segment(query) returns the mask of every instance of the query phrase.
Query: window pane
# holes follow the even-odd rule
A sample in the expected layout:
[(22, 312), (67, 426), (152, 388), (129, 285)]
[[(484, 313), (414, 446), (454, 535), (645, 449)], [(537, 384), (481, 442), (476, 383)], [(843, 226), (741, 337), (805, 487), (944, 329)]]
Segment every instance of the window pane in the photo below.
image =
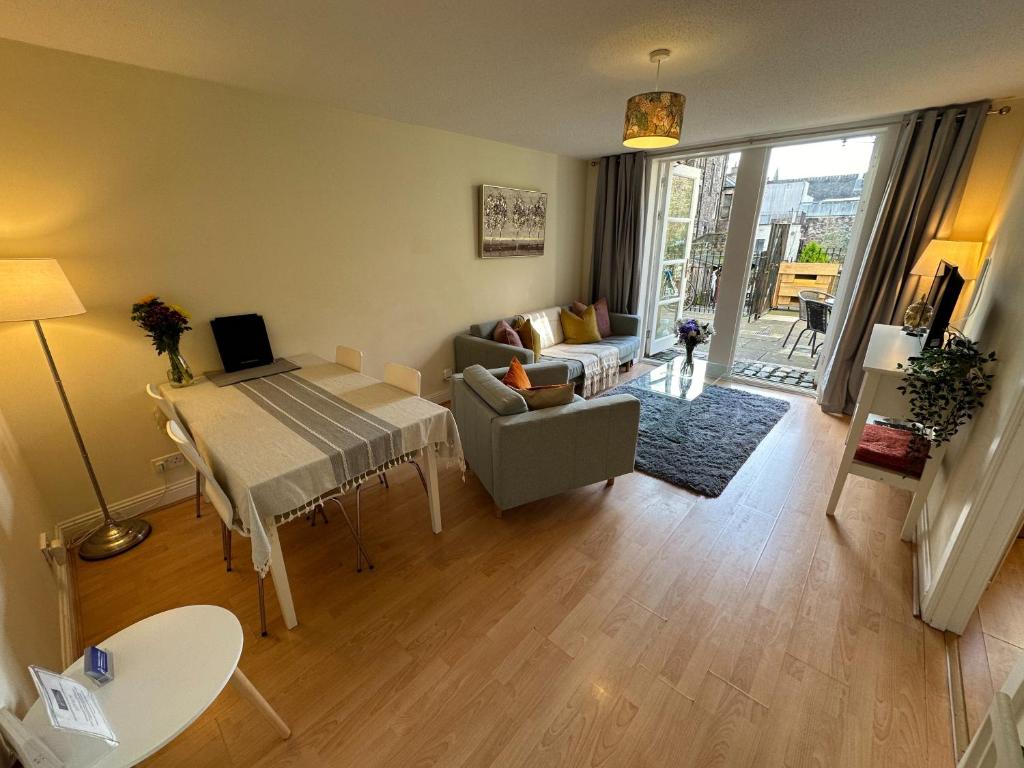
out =
[(655, 338), (662, 338), (673, 335), (675, 331), (674, 329), (679, 306), (679, 302), (675, 301), (659, 306), (656, 327)]
[(684, 274), (684, 264), (665, 265), (664, 267), (659, 289), (659, 299), (677, 298), (680, 294), (683, 274)]
[(695, 180), (690, 177), (672, 175), (668, 206), (669, 216), (689, 218), (691, 214)]
[(690, 225), (686, 222), (676, 222), (670, 221), (667, 226), (666, 230), (665, 249), (665, 260), (682, 259), (686, 254), (686, 242)]

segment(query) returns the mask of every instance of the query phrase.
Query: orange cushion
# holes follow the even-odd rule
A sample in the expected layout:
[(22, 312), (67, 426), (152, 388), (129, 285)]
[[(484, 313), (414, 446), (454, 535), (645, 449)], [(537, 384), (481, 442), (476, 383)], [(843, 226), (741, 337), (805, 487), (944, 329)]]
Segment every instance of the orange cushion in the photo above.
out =
[(510, 387), (517, 389), (528, 389), (532, 386), (527, 374), (518, 358), (513, 358), (510, 363), (508, 371), (502, 379), (502, 383)]
[(925, 439), (910, 431), (877, 424), (866, 424), (854, 455), (854, 460), (899, 472), (907, 477), (920, 477), (928, 456), (928, 444)]

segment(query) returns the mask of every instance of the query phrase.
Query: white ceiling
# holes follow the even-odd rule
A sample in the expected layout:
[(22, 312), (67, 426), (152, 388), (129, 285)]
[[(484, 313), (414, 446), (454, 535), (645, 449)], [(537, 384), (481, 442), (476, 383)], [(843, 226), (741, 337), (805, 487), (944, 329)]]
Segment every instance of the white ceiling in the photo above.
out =
[(1024, 0), (774, 0), (721, 2), (716, 0), (304, 0), (6, 0), (0, 7), (0, 37), (260, 90), (320, 100), (352, 110), (584, 158), (619, 151), (626, 97), (652, 87), (654, 72), (646, 53), (657, 47), (670, 47), (674, 56), (662, 66), (662, 85), (688, 96), (682, 143), (691, 144), (789, 129), (828, 125), (920, 107), (982, 98), (1024, 95)]

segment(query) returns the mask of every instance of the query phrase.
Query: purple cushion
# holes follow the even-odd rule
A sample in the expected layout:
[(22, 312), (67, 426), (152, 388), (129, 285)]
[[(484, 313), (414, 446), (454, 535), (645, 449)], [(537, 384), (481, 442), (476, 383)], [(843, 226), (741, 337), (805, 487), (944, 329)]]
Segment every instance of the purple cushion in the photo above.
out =
[(501, 320), (496, 327), (492, 337), (494, 341), (516, 347), (523, 348), (523, 344), (518, 333), (514, 330), (507, 321)]
[[(612, 335), (610, 321), (609, 311), (606, 299), (602, 297), (597, 301), (594, 304), (598, 330), (602, 338), (606, 338)], [(573, 313), (580, 316), (587, 309), (587, 305), (577, 300), (571, 306)]]

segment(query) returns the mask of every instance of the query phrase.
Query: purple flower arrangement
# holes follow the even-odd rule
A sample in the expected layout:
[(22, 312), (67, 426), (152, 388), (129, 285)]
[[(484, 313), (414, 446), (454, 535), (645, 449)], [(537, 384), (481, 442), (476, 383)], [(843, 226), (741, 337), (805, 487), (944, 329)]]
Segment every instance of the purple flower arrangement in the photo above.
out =
[(715, 332), (713, 325), (709, 322), (703, 323), (691, 318), (687, 320), (678, 322), (676, 328), (678, 342), (691, 349), (697, 345), (707, 343)]
[(181, 336), (191, 329), (188, 312), (176, 304), (167, 304), (154, 295), (148, 295), (139, 299), (132, 305), (131, 318), (139, 327), (146, 331), (158, 355), (167, 354), (170, 366), (166, 376), (173, 387), (189, 386), (194, 380), (190, 367), (181, 355), (179, 349)]
[(159, 355), (171, 351), (177, 351), (182, 333), (191, 330), (188, 313), (177, 305), (165, 303), (153, 294), (140, 299), (132, 305), (131, 318), (140, 328), (146, 331)]

